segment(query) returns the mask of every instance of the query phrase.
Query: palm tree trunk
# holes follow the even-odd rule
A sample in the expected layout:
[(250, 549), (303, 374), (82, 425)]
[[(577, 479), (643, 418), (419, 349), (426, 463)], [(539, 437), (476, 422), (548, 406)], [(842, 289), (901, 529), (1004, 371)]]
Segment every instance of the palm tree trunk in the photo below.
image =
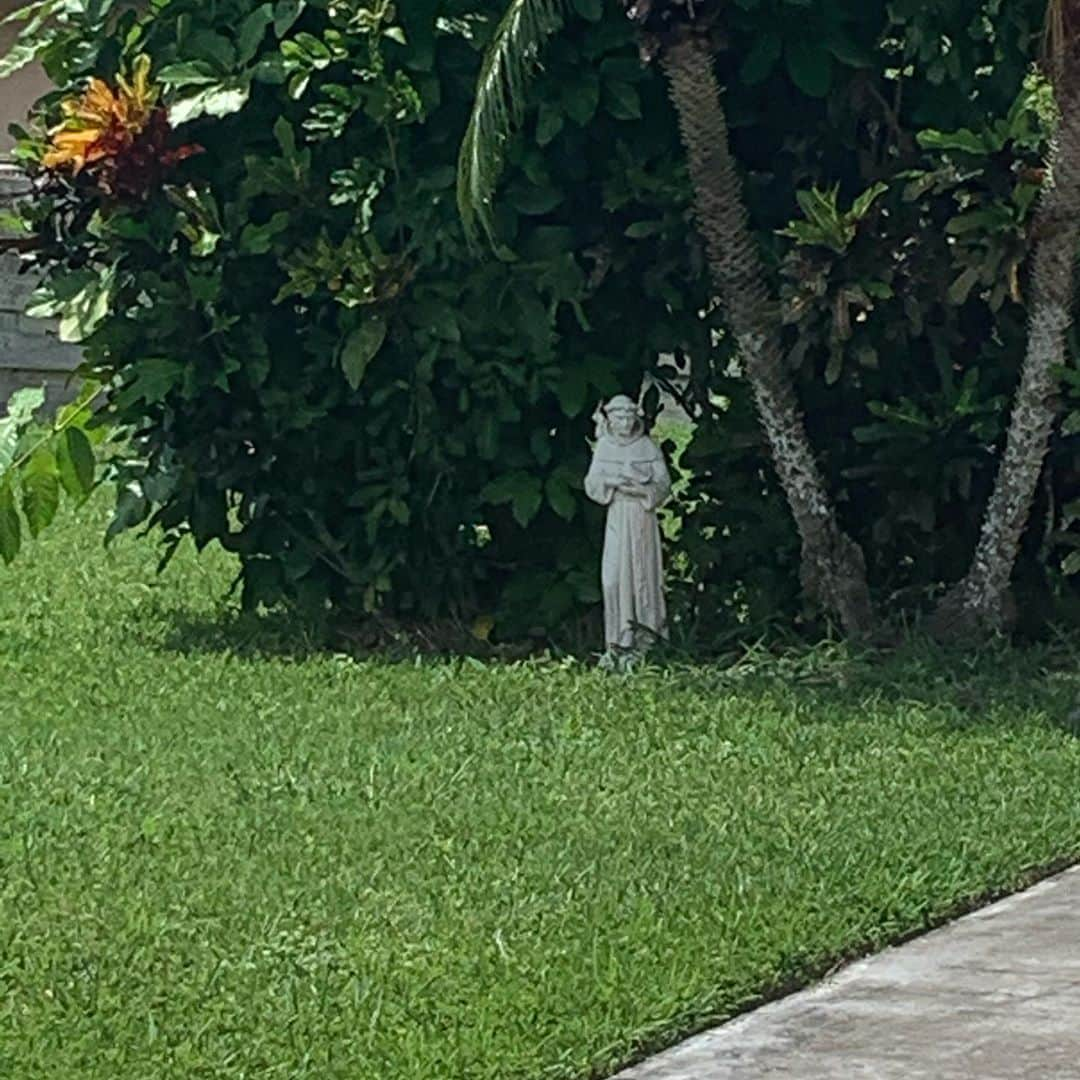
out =
[(662, 50), (662, 61), (689, 161), (698, 223), (706, 242), (711, 275), (723, 301), (780, 481), (797, 524), (802, 544), (801, 580), (808, 597), (839, 618), (846, 632), (856, 638), (868, 638), (875, 629), (863, 550), (841, 530), (808, 437), (782, 353), (778, 305), (771, 301), (761, 259), (753, 238), (739, 180), (729, 148), (727, 127), (711, 51), (699, 35), (691, 34)]
[(1029, 336), (1004, 452), (969, 574), (941, 600), (930, 627), (942, 641), (976, 640), (1008, 628), (1012, 607), (1009, 585), (1047, 453), (1056, 413), (1054, 368), (1065, 363), (1066, 337), (1072, 318), (1075, 283), (1074, 268), (1080, 243), (1080, 71), (1065, 86), (1059, 81), (1060, 124), (1044, 190), (1035, 216), (1033, 233), (1037, 240), (1030, 289)]

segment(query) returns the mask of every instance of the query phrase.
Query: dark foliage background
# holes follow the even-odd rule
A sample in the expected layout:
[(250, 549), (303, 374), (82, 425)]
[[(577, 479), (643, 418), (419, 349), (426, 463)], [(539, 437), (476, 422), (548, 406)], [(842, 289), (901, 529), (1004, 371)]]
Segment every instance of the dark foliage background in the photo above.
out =
[[(143, 13), (105, 0), (86, 0), (32, 34), (59, 91), (40, 105), (46, 119), (90, 72), (110, 80), (147, 52), (179, 140), (205, 149), (134, 200), (108, 201), (84, 182), (52, 178), (28, 213), (40, 245), (33, 259), (49, 273), (40, 306), (77, 322), (90, 373), (113, 384), (111, 417), (137, 434), (122, 464), (116, 528), (163, 525), (169, 552), (188, 533), (200, 547), (216, 540), (240, 556), (248, 605), (286, 600), (413, 618), (495, 619), (497, 636), (581, 625), (595, 607), (602, 515), (581, 494), (593, 410), (602, 395), (637, 386), (665, 354), (690, 364), (686, 403), (699, 423), (682, 460), (688, 472), (671, 554), (680, 639), (711, 645), (799, 617), (796, 533), (773, 482), (746, 392), (710, 301), (675, 124), (659, 73), (643, 66), (619, 4), (573, 0), (567, 29), (547, 52), (497, 206), (499, 250), (469, 251), (454, 206), (455, 163), (484, 47), (503, 0), (316, 1), (160, 0)], [(1024, 347), (1024, 262), (1052, 110), (1046, 88), (1032, 73), (1043, 13), (1041, 3), (882, 3), (734, 0), (721, 22), (718, 55), (735, 150), (782, 304), (792, 368), (844, 521), (868, 552), (874, 586), (892, 609), (912, 607), (967, 569)], [(1063, 372), (1063, 431), (1057, 439), (1020, 576), (1021, 607), (1037, 621), (1069, 616), (1080, 534), (1071, 533), (1080, 458), (1080, 372)], [(27, 132), (19, 152), (35, 172), (43, 137)]]

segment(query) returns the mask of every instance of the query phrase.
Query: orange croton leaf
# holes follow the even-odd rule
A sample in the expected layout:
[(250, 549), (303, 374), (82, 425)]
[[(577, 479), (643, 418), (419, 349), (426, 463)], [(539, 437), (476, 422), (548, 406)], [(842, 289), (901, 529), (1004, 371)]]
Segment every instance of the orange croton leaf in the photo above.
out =
[(45, 168), (56, 169), (71, 165), (76, 173), (80, 171), (89, 159), (95, 156), (93, 149), (101, 134), (97, 129), (58, 131), (52, 135), (52, 148), (45, 153), (41, 161)]
[(144, 55), (135, 60), (129, 76), (117, 76), (115, 90), (98, 77), (90, 79), (84, 91), (63, 103), (64, 120), (50, 132), (51, 144), (41, 159), (46, 169), (66, 169), (77, 175), (85, 171), (98, 191), (108, 198), (141, 199), (159, 187), (166, 173), (188, 157), (204, 152), (196, 143), (170, 148), (172, 130), (166, 110), (159, 104), (160, 90), (150, 83), (150, 59)]
[(150, 58), (144, 55), (135, 60), (130, 81), (118, 75), (116, 92), (100, 78), (92, 77), (82, 95), (66, 100), (62, 106), (65, 119), (50, 132), (52, 147), (43, 157), (42, 165), (54, 169), (70, 166), (76, 174), (89, 163), (124, 151), (145, 128), (155, 107), (160, 91), (149, 84)]

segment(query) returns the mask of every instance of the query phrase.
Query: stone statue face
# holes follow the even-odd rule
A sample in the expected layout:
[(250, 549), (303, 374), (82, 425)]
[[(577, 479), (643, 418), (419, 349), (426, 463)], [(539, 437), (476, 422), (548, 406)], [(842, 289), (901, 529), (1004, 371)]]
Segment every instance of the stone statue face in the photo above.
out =
[(634, 434), (637, 424), (637, 417), (635, 409), (617, 408), (608, 411), (610, 429), (614, 435), (625, 438)]
[(602, 409), (604, 424), (609, 435), (620, 441), (630, 440), (641, 431), (640, 412), (635, 402), (627, 396), (621, 394), (612, 398)]

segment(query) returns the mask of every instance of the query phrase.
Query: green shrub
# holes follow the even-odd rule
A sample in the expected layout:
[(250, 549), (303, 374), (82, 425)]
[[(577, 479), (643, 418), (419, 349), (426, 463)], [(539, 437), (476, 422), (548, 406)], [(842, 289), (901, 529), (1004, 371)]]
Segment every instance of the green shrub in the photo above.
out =
[[(423, 618), (495, 616), (499, 635), (570, 624), (595, 606), (602, 516), (580, 493), (594, 406), (606, 393), (634, 389), (662, 353), (690, 361), (689, 400), (699, 424), (681, 460), (693, 475), (671, 535), (675, 609), (686, 632), (710, 643), (798, 615), (797, 537), (765, 456), (749, 396), (709, 299), (675, 124), (659, 73), (643, 66), (619, 5), (573, 0), (574, 27), (549, 49), (495, 209), (500, 247), (491, 254), (468, 249), (454, 206), (455, 165), (482, 53), (504, 0), (309, 0), (162, 0), (141, 14), (106, 0), (73, 0), (28, 33), (13, 59), (41, 58), (57, 85), (18, 147), (41, 192), (29, 215), (46, 279), (36, 310), (60, 316), (86, 349), (86, 373), (110, 385), (110, 418), (132, 434), (132, 454), (116, 466), (120, 496), (113, 531), (150, 522), (165, 529), (167, 559), (184, 535), (237, 553), (247, 605), (287, 600)], [(1028, 212), (1048, 124), (1029, 74), (1043, 8), (1033, 0), (972, 16), (967, 6), (747, 0), (726, 10), (718, 62), (748, 202), (788, 321), (787, 341), (809, 427), (846, 525), (866, 548), (877, 592), (906, 605), (961, 573), (971, 555), (1023, 349)], [(126, 168), (43, 169), (44, 130), (90, 75), (130, 81), (142, 55), (167, 108), (130, 146)], [(1074, 536), (1080, 425), (1070, 420), (1057, 441), (1021, 575), (1029, 598), (1054, 591), (1074, 595), (1057, 570)], [(1080, 415), (1080, 381), (1069, 371), (1062, 404)]]
[(60, 409), (48, 422), (41, 418), (46, 396), (44, 387), (27, 387), (16, 391), (8, 400), (0, 420), (0, 560), (9, 565), (20, 554), (26, 535), (36, 538), (56, 519), (63, 495), (82, 504), (95, 488), (98, 470), (95, 448), (101, 445), (108, 433), (94, 423), (94, 407), (101, 389), (88, 382), (74, 400)]
[[(53, 29), (43, 52), (50, 73), (69, 97), (92, 72), (114, 87), (144, 54), (168, 105), (168, 147), (189, 146), (184, 159), (146, 170), (118, 194), (112, 174), (40, 168), (44, 143), (27, 135), (20, 150), (43, 190), (31, 212), (41, 244), (34, 259), (49, 275), (38, 308), (56, 314), (81, 313), (87, 371), (112, 385), (110, 416), (134, 434), (132, 457), (120, 465), (116, 529), (149, 522), (164, 527), (169, 552), (189, 533), (200, 547), (216, 539), (242, 559), (244, 597), (249, 604), (287, 599), (429, 617), (497, 612), (506, 633), (554, 625), (597, 601), (596, 569), (602, 524), (580, 495), (593, 409), (601, 396), (636, 385), (659, 351), (679, 345), (680, 317), (659, 317), (672, 299), (691, 325), (700, 299), (672, 295), (687, 240), (674, 135), (662, 92), (637, 63), (628, 27), (596, 18), (554, 59), (533, 141), (520, 143), (500, 216), (499, 257), (478, 258), (466, 247), (454, 203), (455, 160), (490, 16), (498, 2), (379, 4), (173, 0), (142, 16), (104, 4), (70, 5), (84, 13)], [(675, 226), (646, 244), (635, 240), (642, 222)], [(56, 121), (58, 94), (42, 104), (47, 122)]]

